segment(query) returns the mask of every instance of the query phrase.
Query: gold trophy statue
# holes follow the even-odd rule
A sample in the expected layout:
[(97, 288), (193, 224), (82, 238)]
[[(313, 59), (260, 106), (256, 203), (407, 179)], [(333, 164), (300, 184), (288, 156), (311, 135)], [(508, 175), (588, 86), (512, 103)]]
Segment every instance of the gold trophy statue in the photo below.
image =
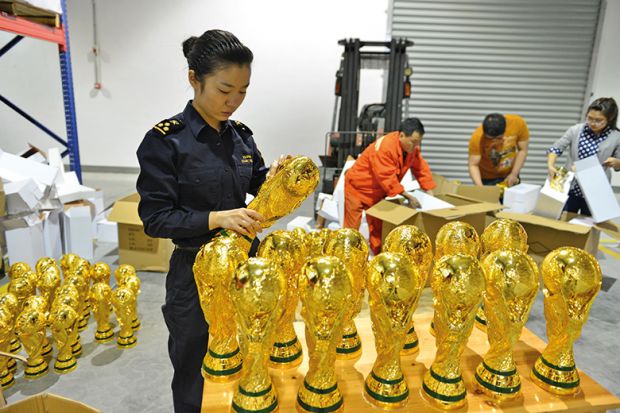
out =
[(106, 343), (113, 339), (114, 333), (110, 320), (111, 307), (112, 301), (112, 290), (108, 283), (104, 282), (97, 282), (91, 287), (90, 294), (90, 300), (93, 313), (97, 326), (95, 334), (95, 340), (99, 343)]
[(118, 285), (122, 284), (122, 280), (127, 276), (134, 275), (136, 275), (136, 271), (134, 267), (128, 264), (122, 264), (114, 271), (114, 275), (117, 286)]
[(69, 278), (74, 277), (79, 277), (83, 279), (85, 284), (85, 291), (83, 297), (83, 305), (80, 319), (78, 323), (78, 330), (82, 331), (86, 329), (90, 316), (90, 305), (89, 294), (91, 283), (90, 277), (91, 273), (90, 262), (80, 257), (75, 263), (73, 270), (69, 272)]
[(41, 271), (38, 271), (39, 277), (38, 286), (37, 286), (42, 297), (44, 297), (48, 305), (47, 311), (49, 311), (49, 307), (53, 302), (55, 297), (55, 293), (57, 289), (60, 285), (61, 279), (60, 272), (59, 268), (55, 265), (46, 265), (48, 266), (43, 266)]
[(202, 247), (196, 257), (193, 267), (194, 278), (196, 283), (201, 307), (209, 327), (209, 345), (203, 360), (202, 373), (204, 378), (217, 382), (228, 382), (238, 378), (242, 367), (242, 360), (237, 341), (237, 329), (229, 289), (230, 282), (238, 265), (248, 259), (247, 255), (231, 237), (218, 237)]
[(133, 347), (137, 344), (137, 339), (132, 328), (132, 324), (137, 297), (133, 291), (127, 287), (117, 287), (112, 293), (112, 304), (116, 318), (119, 324), (120, 330), (117, 339), (117, 347), (124, 349), (128, 349)]
[(285, 301), (287, 278), (283, 273), (280, 265), (268, 259), (262, 258), (251, 258), (238, 267), (229, 287), (232, 302), (236, 311), (237, 324), (239, 329), (243, 361), (242, 373), (232, 399), (232, 411), (239, 413), (270, 413), (278, 410), (277, 394), (268, 372), (269, 355), (275, 338), (275, 331), (283, 314)]
[(457, 409), (466, 405), (466, 391), (460, 370), (460, 359), (468, 338), (473, 328), (475, 314), (482, 298), (482, 294), (485, 288), (485, 280), (483, 271), (475, 257), (467, 254), (446, 255), (436, 263), (431, 280), (431, 285), (434, 295), (434, 323), (436, 335), (436, 356), (431, 366), (424, 376), (422, 386), (422, 395), (433, 406), (446, 410)]
[(539, 287), (539, 271), (537, 265), (527, 253), (514, 249), (512, 250), (498, 250), (488, 254), (481, 263), (486, 280), (486, 291), (484, 302), (487, 316), (487, 331), (490, 348), (476, 369), (474, 385), (477, 389), (489, 397), (496, 405), (521, 397), (521, 381), (513, 357), (513, 349), (527, 320), (533, 302)]
[(302, 350), (301, 345), (297, 338), (293, 325), (297, 304), (299, 300), (298, 285), (298, 275), (305, 258), (299, 243), (294, 239), (292, 234), (285, 231), (274, 231), (262, 240), (257, 252), (257, 257), (268, 259), (279, 266), (286, 279), (286, 288), (282, 293), (284, 297), (284, 312), (278, 323), (275, 332), (275, 341), (272, 346), (269, 358), (269, 366), (282, 369), (297, 367), (302, 362)]
[(22, 262), (18, 262), (13, 264), (9, 267), (8, 274), (10, 280), (15, 279), (20, 277), (26, 273), (32, 271), (30, 267), (27, 263)]
[(359, 337), (355, 323), (353, 319), (358, 315), (361, 310), (365, 287), (366, 269), (367, 271), (369, 249), (366, 241), (359, 231), (348, 228), (342, 228), (329, 234), (324, 246), (324, 254), (327, 256), (334, 256), (340, 259), (345, 265), (352, 276), (353, 300), (350, 305), (350, 311), (345, 317), (342, 338), (336, 349), (336, 355), (338, 359), (351, 360), (356, 360), (361, 357), (362, 349), (362, 343)]
[[(260, 223), (263, 229), (271, 227), (277, 220), (287, 215), (300, 206), (303, 201), (314, 191), (319, 181), (319, 171), (315, 164), (306, 156), (298, 156), (283, 161), (274, 175), (263, 183), (257, 195), (246, 208), (259, 212), (266, 220)], [(246, 253), (249, 252), (253, 239), (229, 230), (221, 229), (219, 235), (226, 237), (232, 237)]]
[(301, 413), (328, 412), (343, 412), (343, 398), (338, 386), (335, 368), (336, 347), (341, 339), (344, 320), (349, 310), (349, 305), (355, 294), (350, 273), (340, 259), (330, 256), (312, 258), (304, 265), (299, 281), (300, 296), (302, 303), (302, 314), (306, 327), (306, 340), (309, 352), (309, 368), (297, 396), (297, 410)]
[(50, 322), (52, 334), (58, 349), (58, 354), (54, 366), (54, 370), (59, 374), (65, 374), (74, 370), (77, 366), (77, 362), (73, 353), (73, 349), (72, 345), (77, 334), (78, 313), (70, 305), (57, 303), (59, 304), (54, 305), (50, 315)]
[(409, 390), (401, 369), (400, 353), (403, 346), (411, 319), (421, 293), (425, 278), (419, 270), (417, 265), (413, 264), (409, 258), (403, 254), (386, 252), (378, 255), (370, 262), (367, 277), (367, 287), (369, 294), (369, 304), (377, 354), (377, 358), (370, 373), (365, 380), (364, 393), (367, 400), (378, 407), (391, 410), (404, 406), (408, 402)]
[[(15, 338), (14, 329), (14, 322), (18, 304), (17, 299), (12, 293), (5, 293), (0, 299), (0, 352), (10, 353), (11, 347), (11, 341)], [(4, 356), (0, 356), (0, 384), (3, 390), (14, 384), (13, 372), (16, 370), (15, 359)]]
[(62, 256), (60, 261), (60, 265), (63, 277), (63, 279), (67, 277), (74, 272), (79, 260), (82, 258), (77, 255), (72, 253), (67, 253)]
[[(19, 302), (17, 298), (14, 294), (8, 292), (0, 295), (0, 311), (9, 314), (10, 316), (9, 330), (2, 330), (2, 333), (7, 335), (9, 338), (8, 350), (5, 351), (15, 354), (21, 350), (21, 345), (17, 339), (14, 330), (14, 323), (19, 311)], [(11, 373), (15, 372), (17, 368), (15, 358), (8, 358), (7, 363), (7, 368)], [(4, 382), (3, 376), (4, 377), (0, 371), (0, 382)], [(15, 346), (16, 343), (19, 346)]]
[(108, 264), (104, 262), (96, 262), (90, 269), (90, 277), (93, 283), (93, 284), (102, 282), (108, 284), (110, 283), (111, 270)]
[[(44, 316), (47, 324), (48, 313), (49, 307), (45, 298), (41, 296), (34, 295), (26, 299), (22, 308), (22, 312), (28, 309), (31, 310), (35, 310), (41, 312)], [(49, 341), (45, 332), (43, 339), (43, 343), (41, 351), (41, 355), (44, 357), (52, 353), (52, 347)]]
[[(481, 254), (482, 258), (494, 251), (506, 249), (512, 249), (527, 253), (528, 248), (527, 239), (527, 233), (523, 227), (519, 222), (509, 219), (497, 219), (488, 225), (480, 236), (481, 246)], [(475, 320), (475, 326), (485, 332), (487, 323), (483, 303), (477, 312)]]
[(138, 315), (137, 303), (140, 292), (141, 282), (139, 278), (136, 274), (129, 274), (122, 279), (120, 286), (127, 287), (131, 289), (134, 293), (136, 297), (136, 302), (135, 306), (132, 310), (133, 313), (132, 318), (132, 330), (137, 331), (140, 329), (141, 325)]
[[(72, 283), (65, 283), (57, 289), (54, 301), (51, 307), (51, 313), (55, 313), (56, 309), (62, 306), (66, 305), (70, 307), (75, 311), (76, 317), (79, 312), (81, 304), (77, 288)], [(82, 348), (79, 334), (76, 323), (75, 328), (71, 328), (67, 333), (68, 335), (67, 339), (71, 348), (72, 355), (75, 357), (79, 357), (82, 353)], [(71, 364), (70, 360), (67, 356), (63, 354), (63, 360), (68, 359), (67, 363)], [(65, 322), (66, 328), (73, 325)], [(57, 343), (60, 352), (61, 346)], [(64, 366), (61, 360), (60, 367)]]
[(332, 231), (327, 228), (323, 228), (316, 231), (312, 231), (307, 234), (306, 240), (307, 250), (307, 254), (308, 258), (314, 258), (319, 257), (324, 255), (324, 246)]
[(557, 169), (549, 183), (550, 187), (555, 190), (564, 193), (564, 186), (566, 181), (568, 177), (568, 171), (566, 167), (562, 166)]
[(87, 327), (83, 323), (83, 319), (88, 303), (88, 307), (90, 306), (88, 298), (89, 294), (89, 287), (88, 283), (83, 276), (79, 275), (75, 272), (68, 272), (69, 275), (65, 277), (61, 286), (66, 285), (71, 285), (75, 286), (78, 292), (79, 296), (79, 305), (78, 314), (80, 315), (80, 319), (78, 322), (78, 331), (82, 331)]
[[(7, 291), (17, 299), (17, 306), (15, 314), (16, 318), (21, 313), (25, 300), (36, 293), (36, 283), (29, 277), (26, 275), (31, 271), (27, 271), (13, 277), (8, 285)], [(16, 333), (11, 341), (10, 348), (10, 353), (18, 353), (21, 349), (21, 344), (17, 337)]]
[(571, 247), (563, 247), (550, 252), (543, 261), (541, 268), (543, 281), (544, 305), (547, 329), (548, 345), (536, 361), (531, 372), (531, 378), (538, 386), (551, 393), (562, 396), (578, 393), (580, 380), (575, 364), (573, 349), (573, 344), (580, 335), (584, 324), (587, 320), (592, 304), (601, 287), (602, 277), (600, 266), (594, 257), (586, 251)]
[(27, 364), (24, 373), (24, 377), (28, 379), (36, 379), (48, 373), (48, 361), (43, 357), (42, 352), (46, 334), (46, 315), (35, 306), (30, 306), (22, 311), (17, 318), (15, 324), (15, 330), (19, 339), (27, 353)]
[[(386, 238), (382, 248), (383, 252), (401, 253), (408, 257), (414, 265), (416, 265), (422, 277), (420, 288), (422, 290), (430, 273), (433, 261), (433, 252), (431, 240), (426, 234), (417, 227), (412, 225), (401, 225), (390, 232)], [(408, 356), (417, 354), (419, 350), (418, 337), (412, 320), (409, 326), (405, 342), (401, 351), (401, 355)]]

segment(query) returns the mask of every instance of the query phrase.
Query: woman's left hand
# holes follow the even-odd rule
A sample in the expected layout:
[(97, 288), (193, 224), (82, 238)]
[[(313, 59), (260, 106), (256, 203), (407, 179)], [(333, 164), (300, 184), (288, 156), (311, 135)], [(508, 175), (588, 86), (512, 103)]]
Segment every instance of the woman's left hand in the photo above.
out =
[(616, 171), (620, 169), (620, 159), (609, 157), (603, 162), (603, 166), (606, 167), (611, 167)]
[(267, 179), (273, 177), (283, 163), (287, 160), (292, 158), (292, 155), (280, 155), (280, 157), (276, 160), (275, 160), (271, 163), (270, 168), (266, 176)]

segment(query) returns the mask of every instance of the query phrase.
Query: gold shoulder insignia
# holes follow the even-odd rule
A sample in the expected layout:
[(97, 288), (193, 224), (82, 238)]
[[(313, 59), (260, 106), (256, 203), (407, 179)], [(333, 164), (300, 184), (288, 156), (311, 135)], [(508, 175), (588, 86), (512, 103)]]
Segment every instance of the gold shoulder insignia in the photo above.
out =
[(233, 126), (239, 131), (242, 132), (252, 135), (253, 133), (250, 128), (246, 126), (246, 125), (239, 121), (232, 121)]
[(166, 135), (172, 132), (182, 129), (184, 127), (184, 123), (177, 119), (166, 119), (156, 124), (153, 129), (162, 135)]

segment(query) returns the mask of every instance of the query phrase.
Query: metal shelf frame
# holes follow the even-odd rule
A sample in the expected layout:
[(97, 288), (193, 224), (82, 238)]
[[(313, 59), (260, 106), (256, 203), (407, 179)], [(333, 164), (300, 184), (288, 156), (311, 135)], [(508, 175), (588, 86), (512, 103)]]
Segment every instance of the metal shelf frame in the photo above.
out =
[(70, 170), (74, 171), (81, 184), (82, 180), (75, 107), (75, 101), (72, 78), (71, 56), (70, 52), (66, 0), (61, 0), (62, 14), (60, 28), (50, 27), (29, 21), (25, 19), (0, 12), (0, 30), (14, 33), (16, 36), (0, 49), (0, 58), (25, 37), (30, 37), (54, 43), (58, 45), (64, 109), (67, 139), (63, 139), (9, 100), (0, 93), (0, 101), (8, 106), (29, 121), (66, 148), (62, 153), (63, 157), (69, 155)]

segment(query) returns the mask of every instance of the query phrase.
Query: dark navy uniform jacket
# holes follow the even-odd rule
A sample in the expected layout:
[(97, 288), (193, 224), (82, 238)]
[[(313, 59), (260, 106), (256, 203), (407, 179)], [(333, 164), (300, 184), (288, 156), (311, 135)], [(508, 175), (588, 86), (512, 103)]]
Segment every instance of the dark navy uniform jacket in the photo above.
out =
[(255, 195), (264, 181), (268, 170), (252, 136), (251, 130), (239, 122), (227, 120), (219, 133), (207, 124), (189, 101), (182, 113), (160, 123), (147, 133), (137, 151), (140, 169), (137, 185), (140, 200), (138, 211), (147, 235), (157, 238), (171, 238), (176, 245), (187, 247), (200, 247), (215, 236), (216, 230), (209, 231), (209, 215), (211, 211), (227, 210), (245, 207), (246, 192)]

